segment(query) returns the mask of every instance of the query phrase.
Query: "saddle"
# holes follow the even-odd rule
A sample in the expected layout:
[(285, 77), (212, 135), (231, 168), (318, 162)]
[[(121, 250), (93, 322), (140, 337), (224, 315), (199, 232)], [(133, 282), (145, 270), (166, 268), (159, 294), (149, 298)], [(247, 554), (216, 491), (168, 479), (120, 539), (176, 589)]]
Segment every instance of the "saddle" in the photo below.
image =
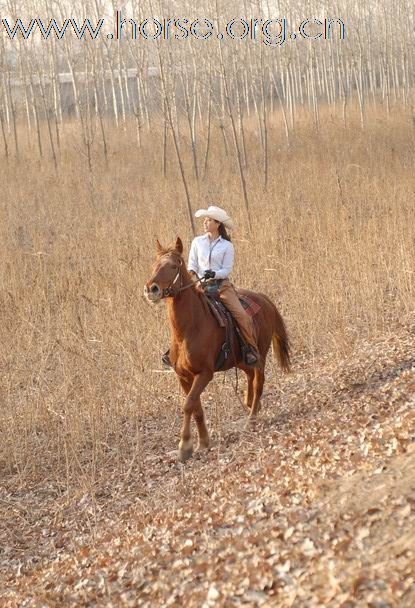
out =
[[(240, 347), (243, 360), (246, 353), (249, 349), (243, 337), (237, 324), (233, 318), (230, 312), (225, 306), (219, 298), (218, 292), (208, 292), (204, 291), (209, 308), (220, 327), (225, 328), (225, 340), (221, 347), (215, 363), (215, 370), (218, 371), (223, 367), (229, 355), (232, 351), (233, 343), (233, 338), (235, 335)], [(260, 306), (253, 300), (247, 296), (238, 294), (238, 298), (241, 304), (249, 315), (254, 316), (260, 310)]]

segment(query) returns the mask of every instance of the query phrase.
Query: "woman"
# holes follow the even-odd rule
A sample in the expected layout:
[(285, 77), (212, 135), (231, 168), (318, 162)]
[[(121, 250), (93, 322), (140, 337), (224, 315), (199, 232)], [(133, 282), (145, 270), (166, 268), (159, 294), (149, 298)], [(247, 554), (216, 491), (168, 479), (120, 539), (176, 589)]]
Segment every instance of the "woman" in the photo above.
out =
[[(256, 366), (260, 357), (257, 347), (253, 322), (241, 304), (235, 289), (229, 279), (233, 267), (234, 257), (234, 248), (226, 229), (233, 229), (233, 221), (223, 209), (212, 205), (206, 209), (201, 209), (195, 212), (195, 217), (204, 217), (204, 234), (194, 238), (189, 252), (188, 267), (189, 272), (196, 278), (203, 278), (208, 280), (207, 291), (216, 288), (221, 300), (231, 313), (240, 328), (243, 337), (248, 346), (245, 356), (245, 364)], [(169, 358), (163, 355), (163, 360), (166, 364)]]

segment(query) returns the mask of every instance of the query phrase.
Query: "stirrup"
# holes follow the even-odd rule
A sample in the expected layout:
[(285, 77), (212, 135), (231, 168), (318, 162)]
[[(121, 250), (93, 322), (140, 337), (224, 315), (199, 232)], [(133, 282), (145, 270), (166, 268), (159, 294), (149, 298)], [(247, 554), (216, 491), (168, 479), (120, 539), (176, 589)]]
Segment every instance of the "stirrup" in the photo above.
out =
[(245, 354), (245, 363), (250, 366), (254, 366), (258, 363), (259, 359), (259, 357), (257, 353), (252, 348), (248, 348)]

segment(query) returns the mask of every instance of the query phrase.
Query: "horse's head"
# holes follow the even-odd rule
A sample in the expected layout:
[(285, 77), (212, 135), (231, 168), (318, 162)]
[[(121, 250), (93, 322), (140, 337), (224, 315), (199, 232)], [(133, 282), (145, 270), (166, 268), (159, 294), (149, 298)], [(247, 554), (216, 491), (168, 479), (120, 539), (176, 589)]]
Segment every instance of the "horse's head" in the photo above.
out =
[(163, 248), (157, 239), (157, 260), (151, 277), (144, 286), (144, 294), (148, 301), (155, 303), (166, 297), (173, 296), (179, 291), (182, 286), (182, 279), (185, 268), (182, 256), (183, 250), (183, 245), (181, 240), (178, 236), (174, 247), (167, 248)]

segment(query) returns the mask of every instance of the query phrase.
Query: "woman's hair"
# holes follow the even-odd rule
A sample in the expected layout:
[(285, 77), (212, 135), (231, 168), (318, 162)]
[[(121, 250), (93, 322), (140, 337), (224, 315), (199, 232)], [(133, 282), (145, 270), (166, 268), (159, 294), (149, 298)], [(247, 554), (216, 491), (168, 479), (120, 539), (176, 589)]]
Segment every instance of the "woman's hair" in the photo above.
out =
[(223, 223), (220, 223), (218, 229), (218, 231), (221, 237), (226, 240), (231, 242), (231, 238), (227, 232), (227, 231)]

